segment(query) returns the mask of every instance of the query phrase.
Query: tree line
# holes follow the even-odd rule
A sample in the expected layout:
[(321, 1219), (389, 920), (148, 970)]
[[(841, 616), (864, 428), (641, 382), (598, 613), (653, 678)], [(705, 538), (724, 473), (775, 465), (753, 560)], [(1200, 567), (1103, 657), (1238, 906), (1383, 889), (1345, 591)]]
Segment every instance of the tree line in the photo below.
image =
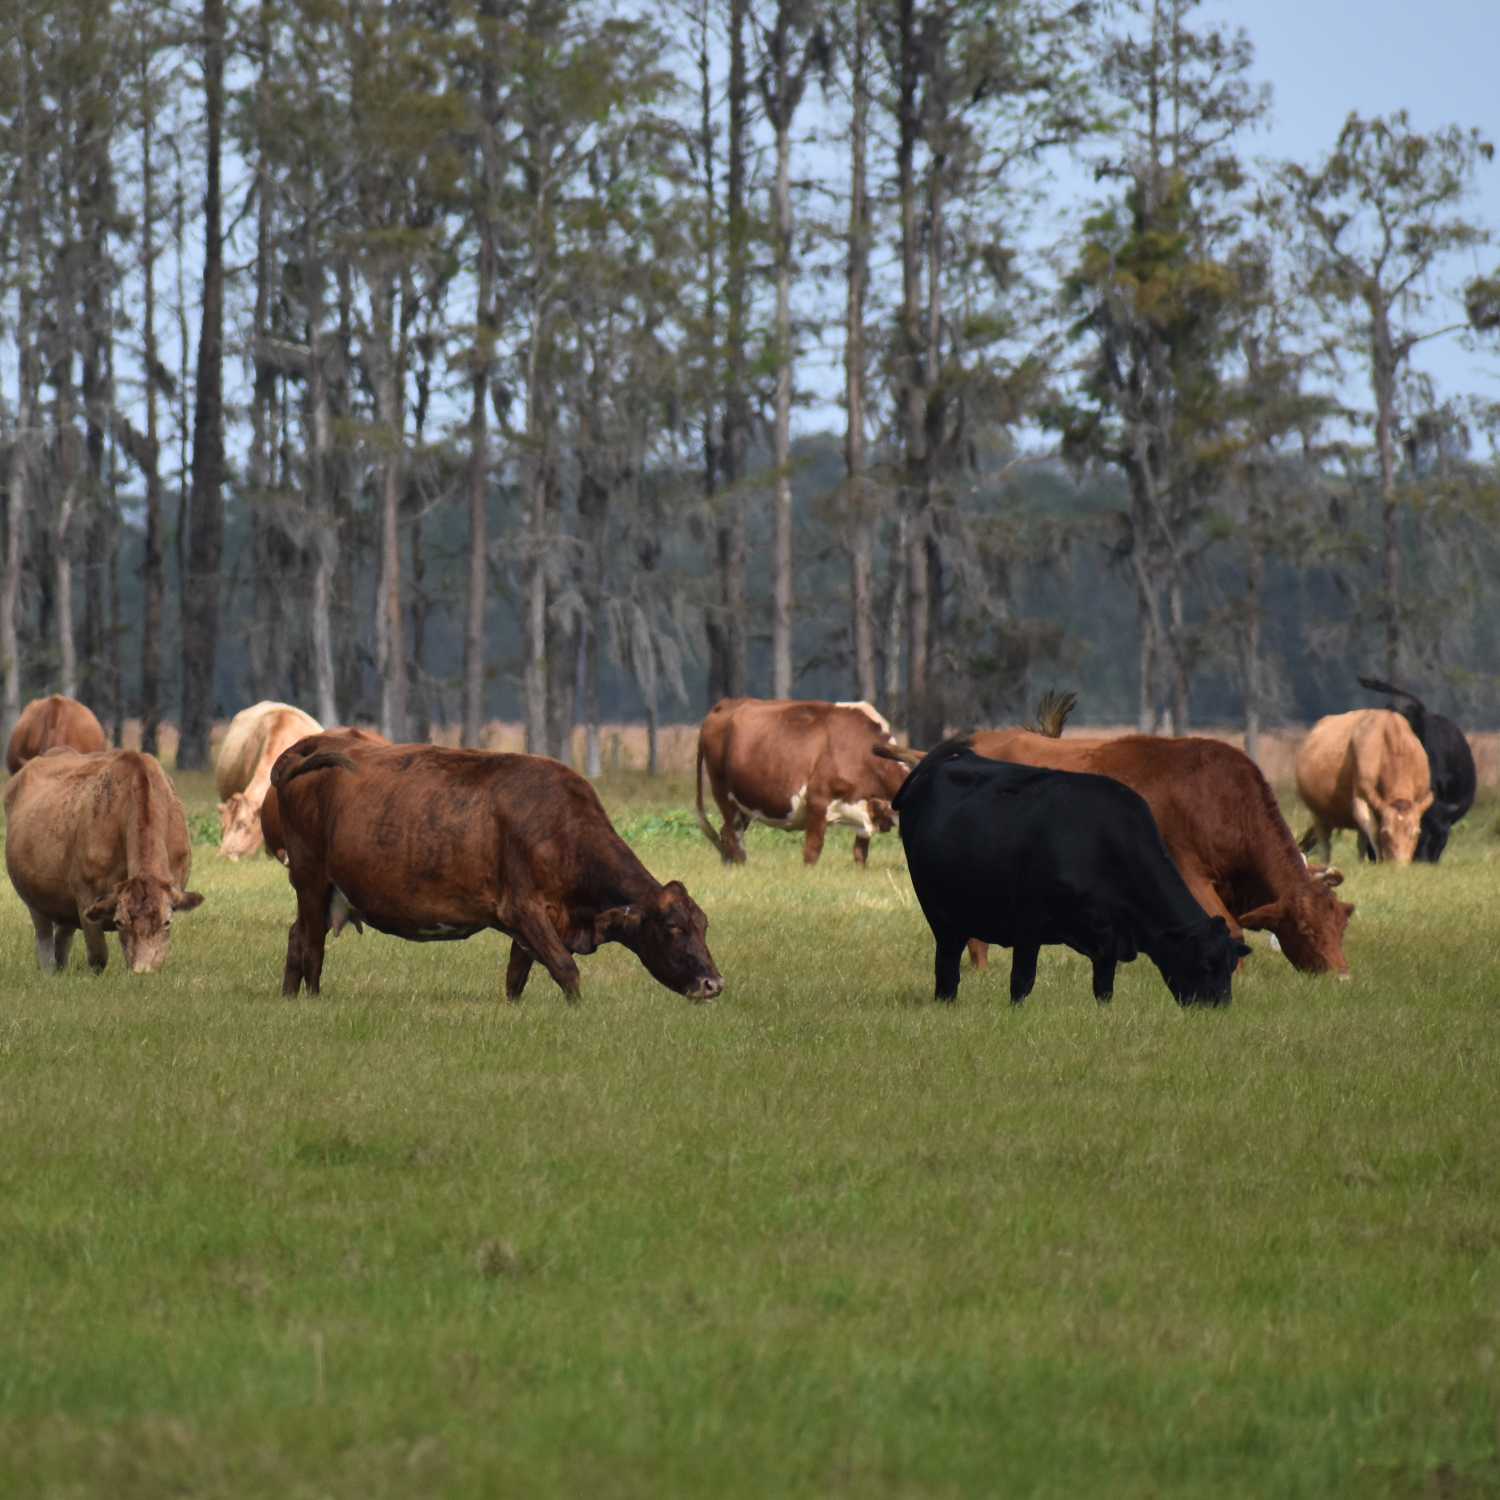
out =
[[(1486, 349), (1500, 325), (1500, 279), (1483, 272), (1491, 234), (1470, 207), (1493, 147), (1477, 130), (1355, 115), (1314, 160), (1256, 164), (1247, 143), (1272, 106), (1246, 37), (1194, 0), (679, 0), (651, 7), (595, 0), (42, 0), (11, 9), (0, 105), (4, 256), (0, 261), (0, 671), (7, 724), (39, 689), (82, 695), (113, 725), (138, 714), (147, 749), (175, 714), (183, 766), (205, 765), (212, 718), (255, 697), (288, 697), (330, 724), (364, 716), (401, 740), (450, 712), (471, 744), (498, 703), (518, 706), (533, 750), (557, 755), (581, 722), (597, 769), (601, 714), (627, 690), (649, 726), (728, 694), (792, 695), (823, 678), (883, 705), (916, 741), (1022, 703), (1034, 680), (1090, 649), (1131, 680), (1140, 727), (1182, 732), (1228, 679), (1249, 735), (1284, 709), (1297, 655), (1364, 659), (1394, 678), (1437, 675), (1472, 713), (1500, 707), (1483, 590), (1495, 573), (1495, 404), (1435, 387), (1412, 358), (1427, 340), (1458, 333)], [(838, 471), (810, 462), (793, 429), (798, 404), (842, 432)], [(1093, 172), (1094, 197), (1074, 213), (1053, 184), (1065, 159)], [(1278, 610), (1312, 592), (1297, 642), (1278, 638)]]

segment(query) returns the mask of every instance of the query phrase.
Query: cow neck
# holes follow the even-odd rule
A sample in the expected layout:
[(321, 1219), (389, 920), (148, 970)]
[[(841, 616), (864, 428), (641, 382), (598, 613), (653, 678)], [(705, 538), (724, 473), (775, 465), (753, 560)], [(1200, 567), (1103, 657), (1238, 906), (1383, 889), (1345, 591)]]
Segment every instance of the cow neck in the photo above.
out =
[(134, 783), (125, 799), (125, 820), (126, 871), (128, 875), (151, 874), (165, 878), (169, 876), (164, 812), (152, 780), (150, 767), (139, 752), (124, 752), (110, 769), (110, 774), (133, 779)]
[(581, 896), (585, 896), (598, 910), (642, 902), (663, 888), (620, 836), (610, 827), (608, 840), (601, 840), (583, 871)]

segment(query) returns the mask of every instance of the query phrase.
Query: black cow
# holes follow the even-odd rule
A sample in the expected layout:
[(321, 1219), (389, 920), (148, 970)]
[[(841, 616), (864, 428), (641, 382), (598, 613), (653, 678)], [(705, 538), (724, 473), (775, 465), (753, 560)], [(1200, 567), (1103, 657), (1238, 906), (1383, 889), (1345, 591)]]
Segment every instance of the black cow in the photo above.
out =
[(936, 999), (956, 998), (965, 943), (970, 936), (1013, 948), (1011, 1002), (1020, 1003), (1034, 986), (1039, 947), (1063, 943), (1092, 959), (1094, 997), (1109, 1000), (1117, 963), (1148, 953), (1180, 1004), (1229, 1002), (1233, 969), (1250, 950), (1232, 937), (1222, 916), (1209, 917), (1193, 897), (1169, 856), (1146, 801), (1136, 792), (1109, 777), (1031, 767), (982, 758), (964, 737), (945, 742), (924, 757), (894, 798), (913, 887), (936, 940)]
[(1452, 827), (1468, 813), (1476, 797), (1477, 779), (1474, 757), (1463, 731), (1449, 717), (1430, 712), (1414, 694), (1376, 678), (1360, 676), (1360, 685), (1371, 691), (1407, 701), (1392, 706), (1404, 716), (1426, 751), (1434, 800), (1421, 820), (1421, 829), (1414, 857), (1418, 861), (1437, 863), (1445, 849)]

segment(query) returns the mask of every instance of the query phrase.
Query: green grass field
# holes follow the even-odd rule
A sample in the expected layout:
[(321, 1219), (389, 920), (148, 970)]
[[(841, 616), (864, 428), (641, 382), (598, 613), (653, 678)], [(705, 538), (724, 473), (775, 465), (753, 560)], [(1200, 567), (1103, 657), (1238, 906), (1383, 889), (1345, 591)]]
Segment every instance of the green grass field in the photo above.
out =
[[(843, 830), (809, 873), (797, 837), (754, 830), (748, 867), (725, 872), (689, 817), (687, 781), (604, 784), (605, 801), (655, 875), (682, 877), (708, 914), (725, 997), (700, 1008), (662, 989), (618, 946), (583, 959), (584, 1001), (570, 1009), (539, 967), (520, 1007), (499, 1000), (504, 941), (418, 945), (351, 931), (330, 946), (319, 1000), (278, 994), (292, 897), (281, 867), (194, 851), (203, 908), (179, 921), (165, 972), (131, 979), (112, 938), (109, 973), (42, 980), (25, 914), (6, 882), (0, 904), (0, 1496), (628, 1496), (1486, 1496), (1500, 1494), (1500, 845), (1494, 801), (1476, 808), (1439, 868), (1356, 868), (1346, 835), (1352, 983), (1305, 979), (1260, 944), (1226, 1012), (1182, 1013), (1146, 959), (1122, 969), (1113, 1006), (1095, 1006), (1084, 960), (1046, 949), (1035, 995), (1018, 1011), (1005, 1000), (1006, 955), (944, 1008), (932, 1003), (931, 945), (891, 835), (856, 873)], [(212, 812), (207, 779), (184, 777), (190, 811)]]

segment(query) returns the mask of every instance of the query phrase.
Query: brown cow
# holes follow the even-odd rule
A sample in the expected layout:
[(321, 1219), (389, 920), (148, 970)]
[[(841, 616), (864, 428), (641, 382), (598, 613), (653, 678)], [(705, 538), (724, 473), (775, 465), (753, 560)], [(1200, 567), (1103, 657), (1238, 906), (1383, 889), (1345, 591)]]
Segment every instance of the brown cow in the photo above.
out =
[(28, 763), (6, 788), (6, 863), (11, 880), (30, 913), (35, 928), (38, 962), (44, 973), (64, 969), (74, 933), (82, 927), (91, 969), (102, 973), (108, 960), (104, 933), (118, 931), (126, 963), (134, 974), (156, 972), (168, 958), (173, 913), (197, 908), (203, 896), (185, 889), (191, 865), (191, 848), (182, 804), (156, 757), (138, 751), (114, 750), (83, 754), (64, 748), (56, 748)]
[(1296, 754), (1295, 772), (1299, 796), (1313, 814), (1313, 824), (1300, 841), (1304, 851), (1318, 844), (1326, 861), (1333, 829), (1356, 828), (1363, 853), (1400, 864), (1412, 863), (1421, 831), (1421, 818), (1434, 801), (1426, 751), (1404, 716), (1388, 709), (1363, 709), (1323, 717), (1312, 728)]
[(1110, 738), (1066, 738), (1018, 729), (975, 733), (972, 749), (986, 757), (1029, 765), (1108, 775), (1137, 791), (1148, 803), (1168, 850), (1194, 897), (1209, 915), (1223, 915), (1237, 940), (1245, 928), (1272, 931), (1292, 966), (1304, 972), (1349, 974), (1341, 940), (1354, 907), (1337, 899), (1331, 889), (1343, 879), (1337, 870), (1314, 872), (1307, 867), (1265, 778), (1248, 755), (1223, 742), (1203, 737), (1163, 738), (1137, 734)]
[[(274, 788), (268, 784), (259, 815), (264, 855), (286, 865), (287, 858), (279, 811), (277, 795)], [(351, 727), (343, 727), (322, 732), (321, 744), (327, 749), (342, 749), (347, 744), (387, 745), (391, 743), (386, 737), (373, 730)]]
[(90, 709), (73, 698), (55, 694), (29, 702), (19, 716), (8, 745), (7, 768), (14, 775), (27, 762), (57, 745), (83, 752), (107, 750), (109, 742), (100, 722)]
[(327, 747), (324, 736), (313, 736), (284, 751), (272, 771), (298, 910), (289, 938), (282, 993), (319, 992), (326, 933), (343, 912), (387, 934), (418, 941), (462, 939), (490, 928), (513, 938), (505, 979), (507, 998), (519, 999), (535, 960), (543, 964), (571, 1002), (579, 996), (579, 971), (573, 957), (615, 940), (633, 950), (656, 980), (693, 1000), (712, 1000), (724, 987), (705, 942), (707, 919), (680, 882), (658, 883), (616, 833), (591, 784), (570, 769), (545, 757), (412, 745)]
[[(858, 830), (854, 844), (854, 862), (865, 864), (872, 834), (895, 827), (890, 802), (907, 776), (905, 765), (871, 756), (873, 746), (894, 744), (887, 721), (869, 704), (739, 698), (718, 701), (701, 725), (697, 756), (697, 811), (701, 829), (727, 863), (745, 862), (746, 853), (740, 836), (754, 819), (780, 829), (805, 830), (803, 858), (808, 865), (819, 860), (828, 824), (852, 825)], [(722, 833), (715, 833), (704, 808), (704, 770), (723, 820)]]
[(285, 703), (262, 701), (235, 714), (217, 751), (215, 766), (221, 828), (220, 854), (234, 861), (254, 853), (263, 838), (259, 812), (270, 783), (270, 769), (282, 751), (297, 740), (321, 732), (321, 724), (303, 711)]

